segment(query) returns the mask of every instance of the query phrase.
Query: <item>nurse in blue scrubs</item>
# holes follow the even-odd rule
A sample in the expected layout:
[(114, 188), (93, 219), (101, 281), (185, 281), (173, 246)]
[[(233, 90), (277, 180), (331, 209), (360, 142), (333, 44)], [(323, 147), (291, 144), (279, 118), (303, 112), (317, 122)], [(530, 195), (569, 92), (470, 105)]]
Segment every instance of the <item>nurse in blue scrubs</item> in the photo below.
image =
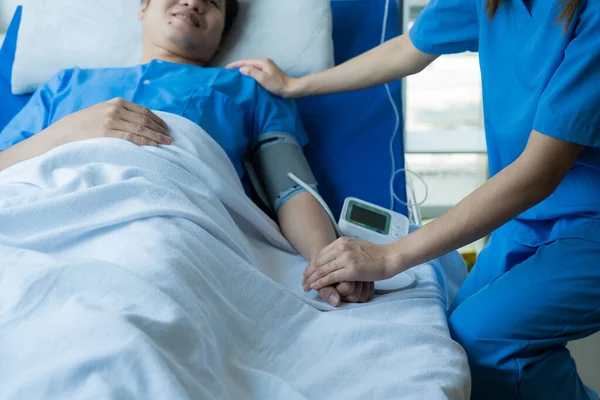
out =
[(320, 252), (308, 266), (303, 284), (306, 291), (345, 281), (373, 281), (387, 278), (490, 234), (491, 239), (448, 312), (451, 335), (466, 348), (473, 375), (473, 399), (556, 399), (565, 400), (598, 399), (597, 395), (583, 385), (565, 344), (600, 330), (600, 2), (593, 0), (431, 0), (407, 35), (400, 36), (336, 68), (296, 80), (285, 75), (270, 60), (246, 60), (230, 65), (253, 77), (267, 89), (282, 96), (293, 97), (361, 89), (418, 73), (440, 55), (478, 50), (482, 76), (486, 134), (492, 178), (447, 214), (391, 245), (380, 246), (353, 239), (340, 239)]

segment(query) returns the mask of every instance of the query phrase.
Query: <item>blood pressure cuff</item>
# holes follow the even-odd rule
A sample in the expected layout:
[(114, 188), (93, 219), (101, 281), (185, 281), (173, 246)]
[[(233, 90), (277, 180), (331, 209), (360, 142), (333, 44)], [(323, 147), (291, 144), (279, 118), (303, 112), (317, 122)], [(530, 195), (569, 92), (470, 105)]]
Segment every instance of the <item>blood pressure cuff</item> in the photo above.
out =
[(263, 202), (277, 213), (286, 202), (304, 189), (291, 179), (287, 174), (291, 172), (312, 188), (316, 190), (317, 183), (305, 157), (303, 151), (295, 137), (289, 134), (281, 132), (263, 133), (254, 144), (245, 162), (249, 177), (258, 195)]

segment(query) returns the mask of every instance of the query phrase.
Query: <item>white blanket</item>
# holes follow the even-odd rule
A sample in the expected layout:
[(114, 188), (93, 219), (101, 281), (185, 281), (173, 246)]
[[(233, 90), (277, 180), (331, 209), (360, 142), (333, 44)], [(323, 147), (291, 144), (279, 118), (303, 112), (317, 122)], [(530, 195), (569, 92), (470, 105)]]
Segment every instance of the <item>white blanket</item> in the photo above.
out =
[(341, 399), (469, 399), (470, 383), (467, 361), (462, 349), (450, 339), (445, 317), (446, 298), (458, 283), (446, 277), (460, 275), (460, 264), (448, 259), (446, 264), (458, 266), (449, 276), (442, 262), (417, 267), (418, 285), (414, 289), (382, 296), (367, 304), (323, 313), (327, 306), (301, 291), (300, 282), (305, 261), (291, 250), (275, 225), (246, 197), (233, 168), (222, 149), (198, 126), (180, 117), (160, 113), (170, 126), (175, 143), (157, 148), (142, 148), (118, 139), (97, 139), (69, 144), (0, 172), (0, 398), (5, 399)]

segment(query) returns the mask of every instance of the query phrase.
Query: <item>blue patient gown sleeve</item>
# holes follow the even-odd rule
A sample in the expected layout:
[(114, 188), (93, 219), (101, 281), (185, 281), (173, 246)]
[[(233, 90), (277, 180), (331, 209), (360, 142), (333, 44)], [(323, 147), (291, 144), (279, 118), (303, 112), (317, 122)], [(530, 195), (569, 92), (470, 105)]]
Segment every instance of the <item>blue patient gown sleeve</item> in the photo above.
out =
[(301, 122), (295, 102), (272, 95), (261, 87), (258, 88), (255, 101), (253, 130), (251, 140), (253, 142), (261, 135), (265, 133), (278, 132), (285, 132), (295, 137), (303, 148), (308, 142), (308, 138)]
[[(260, 86), (256, 95), (252, 136), (251, 143), (257, 140), (261, 134), (275, 132), (282, 132), (290, 134), (296, 138), (301, 147), (305, 147), (308, 142), (308, 137), (301, 122), (295, 102), (272, 95)], [(300, 186), (287, 190), (283, 193), (281, 193), (274, 207), (276, 213), (290, 199), (299, 193), (305, 191)]]
[(410, 39), (416, 48), (425, 53), (435, 55), (459, 53), (467, 51), (478, 52), (479, 38), (479, 20), (476, 0), (430, 0), (415, 22), (409, 33)]
[(0, 134), (0, 152), (25, 140), (38, 133), (49, 126), (52, 119), (52, 105), (56, 94), (65, 83), (65, 72), (63, 71), (55, 76), (37, 90), (27, 104), (13, 119)]
[(591, 147), (600, 147), (600, 3), (588, 1), (583, 9), (573, 36), (564, 53), (564, 58), (546, 87), (539, 101), (533, 128), (540, 133), (565, 141)]

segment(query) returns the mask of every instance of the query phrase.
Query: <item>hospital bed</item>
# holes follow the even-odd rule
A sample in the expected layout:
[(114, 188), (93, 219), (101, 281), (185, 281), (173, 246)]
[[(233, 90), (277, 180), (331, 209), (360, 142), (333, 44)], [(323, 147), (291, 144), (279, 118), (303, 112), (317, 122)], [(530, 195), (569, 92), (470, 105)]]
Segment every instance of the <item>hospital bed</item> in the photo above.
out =
[[(78, 388), (73, 399), (94, 393), (100, 396), (120, 398), (107, 377), (103, 383), (83, 385), (79, 380), (88, 369), (113, 367), (139, 385), (132, 393), (149, 393), (192, 398), (360, 398), (368, 395), (375, 399), (469, 399), (470, 380), (465, 353), (450, 339), (445, 318), (445, 310), (465, 276), (463, 261), (455, 252), (415, 269), (418, 282), (414, 288), (379, 297), (371, 304), (332, 310), (317, 300), (314, 294), (303, 294), (297, 283), (305, 262), (292, 254), (259, 216), (246, 219), (238, 217), (250, 213), (245, 205), (223, 200), (218, 188), (214, 190), (244, 234), (265, 228), (270, 233), (239, 238), (242, 253), (260, 254), (257, 259), (245, 260), (257, 268), (256, 274), (240, 267), (239, 273), (248, 273), (248, 279), (271, 288), (274, 294), (258, 298), (242, 284), (238, 288), (254, 306), (246, 310), (214, 307), (200, 317), (245, 313), (259, 319), (260, 306), (273, 308), (274, 317), (264, 316), (264, 326), (277, 326), (287, 319), (298, 324), (256, 336), (256, 321), (236, 326), (224, 322), (212, 335), (206, 343), (189, 335), (198, 326), (179, 315), (169, 320), (169, 312), (177, 314), (174, 304), (154, 321), (128, 319), (157, 346), (124, 346), (120, 349), (132, 358), (131, 369), (140, 368), (139, 375), (127, 369), (119, 356), (89, 352), (90, 343), (80, 338), (88, 333), (95, 341), (103, 338), (85, 330), (85, 311), (102, 309), (99, 303), (70, 308), (68, 300), (60, 310), (82, 318), (81, 323), (72, 326), (76, 333), (61, 332), (55, 324), (73, 324), (68, 315), (44, 316), (50, 340), (44, 341), (40, 332), (12, 326), (13, 334), (3, 335), (4, 347), (0, 346), (0, 366), (12, 362), (7, 346), (28, 339), (32, 345), (23, 360), (35, 360), (36, 351), (48, 351), (43, 357), (50, 358), (68, 350), (49, 351), (44, 345), (65, 346), (56, 338), (62, 334), (92, 358), (74, 362), (78, 369), (65, 372), (63, 383)], [(359, 92), (298, 100), (301, 117), (311, 140), (306, 152), (319, 184), (320, 191), (335, 215), (339, 215), (345, 198), (353, 196), (411, 216), (418, 223), (418, 208), (408, 210), (403, 203), (410, 197), (404, 173), (402, 99), (402, 82)], [(401, 7), (393, 0), (332, 0), (335, 61), (340, 63), (401, 32)], [(15, 96), (10, 93), (10, 81), (21, 12), (18, 8), (9, 29), (0, 56), (0, 130), (24, 105), (30, 96)], [(160, 326), (177, 329), (175, 342), (202, 346), (204, 365), (201, 369), (204, 378), (189, 378), (190, 366), (176, 361), (185, 358), (178, 347), (161, 334)], [(230, 334), (231, 329), (238, 329), (256, 341), (242, 351), (262, 351), (256, 357), (264, 363), (256, 365), (243, 354), (230, 351), (225, 352), (233, 361), (219, 360), (218, 347), (237, 345), (218, 341), (220, 335), (230, 340), (244, 341), (244, 336)], [(36, 389), (34, 380), (29, 384), (23, 376), (12, 395), (49, 397), (60, 390), (49, 383)], [(30, 287), (20, 293), (10, 292), (5, 304), (28, 303), (19, 296), (40, 294)], [(106, 279), (101, 266), (90, 262), (86, 267), (99, 283)], [(1, 265), (0, 293), (8, 282), (9, 266)], [(8, 307), (0, 310), (0, 327), (9, 323)], [(124, 329), (119, 318), (101, 320), (115, 325), (115, 332)], [(49, 264), (49, 260), (35, 253), (36, 268)], [(71, 265), (58, 275), (76, 274), (72, 279), (82, 279)], [(112, 266), (105, 267), (128, 283), (129, 278)], [(302, 324), (321, 327), (320, 334), (304, 328)], [(11, 375), (0, 367), (0, 382)], [(39, 382), (52, 378), (37, 370)], [(124, 333), (123, 340), (144, 339)], [(181, 301), (176, 293), (163, 301)], [(327, 347), (329, 360), (319, 359)], [(46, 368), (56, 368), (60, 363), (45, 363)], [(211, 377), (222, 386), (205, 382)], [(326, 343), (322, 335), (337, 339)], [(154, 383), (142, 377), (153, 376)], [(220, 283), (209, 279), (215, 288)], [(24, 365), (14, 362), (14, 369)], [(153, 325), (144, 331), (143, 324)], [(311, 357), (299, 354), (300, 349)], [(160, 288), (168, 294), (171, 289)]]

